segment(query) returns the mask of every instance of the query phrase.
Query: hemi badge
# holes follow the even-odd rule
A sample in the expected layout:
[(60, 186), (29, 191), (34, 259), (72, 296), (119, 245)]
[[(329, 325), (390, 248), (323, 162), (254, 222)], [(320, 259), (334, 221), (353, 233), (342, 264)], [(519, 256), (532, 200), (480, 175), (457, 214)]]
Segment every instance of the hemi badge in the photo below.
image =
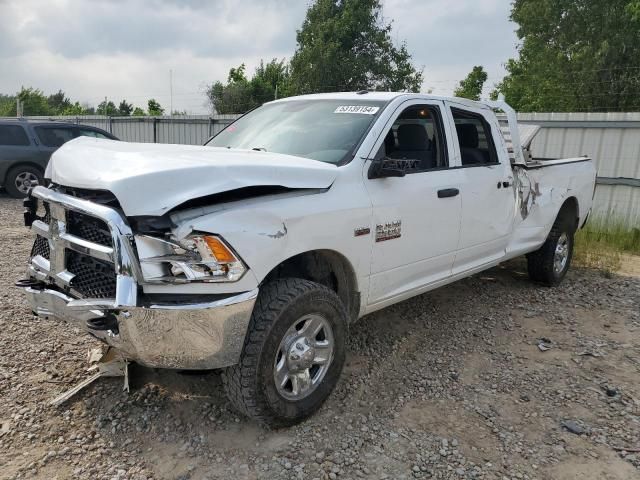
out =
[(361, 228), (356, 228), (354, 231), (354, 236), (357, 237), (367, 235), (371, 234), (370, 233), (370, 228), (368, 227), (359, 227)]

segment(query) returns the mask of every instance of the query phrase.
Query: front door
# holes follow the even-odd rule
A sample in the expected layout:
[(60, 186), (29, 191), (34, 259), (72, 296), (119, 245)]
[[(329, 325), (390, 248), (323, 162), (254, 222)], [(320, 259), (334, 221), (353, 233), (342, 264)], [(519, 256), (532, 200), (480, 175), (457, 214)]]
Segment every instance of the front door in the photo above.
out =
[(499, 260), (504, 256), (513, 226), (515, 211), (515, 194), (511, 166), (506, 150), (502, 144), (502, 137), (494, 114), (489, 110), (463, 106), (447, 102), (447, 113), (455, 126), (456, 154), (460, 157), (462, 216), (459, 245), (452, 271), (453, 275), (476, 269)]
[(407, 174), (403, 177), (368, 179), (367, 174), (371, 161), (365, 164), (364, 181), (373, 205), (371, 274), (368, 303), (370, 307), (377, 308), (393, 303), (393, 299), (410, 295), (426, 285), (433, 283), (450, 275), (459, 238), (461, 203), (459, 192), (461, 181), (461, 170), (452, 168), (453, 151), (448, 144), (442, 102), (413, 100), (404, 103), (398, 108), (384, 129), (373, 150), (378, 158), (386, 157)]

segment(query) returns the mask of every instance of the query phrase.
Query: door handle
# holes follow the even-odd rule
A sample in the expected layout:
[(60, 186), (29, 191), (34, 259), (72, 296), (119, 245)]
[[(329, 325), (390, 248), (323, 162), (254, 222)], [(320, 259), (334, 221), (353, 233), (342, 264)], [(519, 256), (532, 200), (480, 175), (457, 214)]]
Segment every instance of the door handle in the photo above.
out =
[(440, 198), (456, 197), (459, 193), (459, 189), (455, 188), (450, 188), (446, 189), (438, 190), (437, 194), (439, 199)]

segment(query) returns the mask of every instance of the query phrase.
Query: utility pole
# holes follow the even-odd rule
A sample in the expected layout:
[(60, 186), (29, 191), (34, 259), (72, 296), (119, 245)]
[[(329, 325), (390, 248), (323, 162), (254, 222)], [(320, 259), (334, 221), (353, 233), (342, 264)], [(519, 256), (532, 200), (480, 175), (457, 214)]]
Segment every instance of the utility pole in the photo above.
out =
[(169, 74), (170, 94), (170, 114), (172, 117), (173, 113), (173, 98), (172, 79), (172, 69), (170, 69)]

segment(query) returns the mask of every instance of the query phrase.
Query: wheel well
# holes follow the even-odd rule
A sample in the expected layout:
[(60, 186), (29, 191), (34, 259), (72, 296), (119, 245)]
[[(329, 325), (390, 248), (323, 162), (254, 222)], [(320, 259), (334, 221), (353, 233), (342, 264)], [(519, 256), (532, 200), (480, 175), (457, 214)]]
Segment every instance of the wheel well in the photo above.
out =
[(296, 255), (284, 261), (274, 268), (265, 278), (262, 283), (264, 284), (280, 278), (301, 278), (321, 284), (335, 291), (345, 306), (349, 315), (349, 320), (354, 322), (358, 317), (360, 306), (360, 300), (355, 273), (350, 263), (343, 255), (331, 250), (315, 250)]
[(577, 230), (579, 225), (579, 208), (577, 199), (574, 197), (568, 197), (565, 201), (560, 209), (557, 218), (565, 218), (573, 223), (574, 227), (574, 230)]
[(42, 166), (36, 163), (22, 161), (14, 164), (7, 168), (4, 174), (4, 178), (2, 178), (2, 185), (6, 182), (8, 174), (13, 170), (20, 167), (31, 167), (37, 169), (44, 177), (44, 170)]

